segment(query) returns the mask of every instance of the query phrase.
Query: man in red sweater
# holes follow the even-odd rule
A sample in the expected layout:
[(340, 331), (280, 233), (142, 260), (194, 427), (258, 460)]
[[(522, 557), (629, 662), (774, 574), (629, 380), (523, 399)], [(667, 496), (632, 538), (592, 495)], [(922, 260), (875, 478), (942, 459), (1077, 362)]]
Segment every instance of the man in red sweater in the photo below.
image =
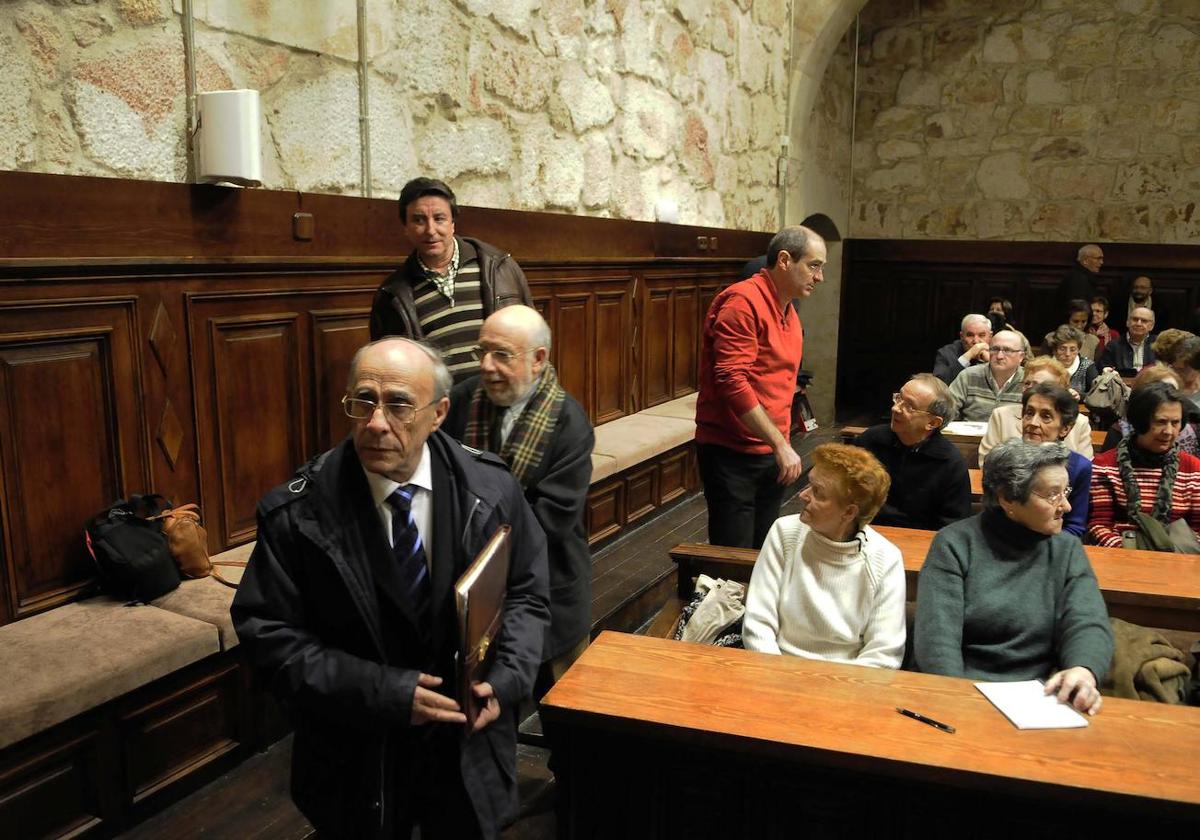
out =
[(791, 406), (803, 349), (802, 328), (791, 299), (807, 299), (822, 280), (827, 248), (823, 239), (807, 227), (786, 227), (772, 238), (767, 251), (767, 267), (749, 279), (731, 285), (716, 296), (705, 318), (700, 364), (700, 384), (696, 415), (698, 464), (709, 512), (709, 540), (710, 544), (759, 548), (778, 514), (786, 487), (801, 476), (801, 460), (789, 441)]

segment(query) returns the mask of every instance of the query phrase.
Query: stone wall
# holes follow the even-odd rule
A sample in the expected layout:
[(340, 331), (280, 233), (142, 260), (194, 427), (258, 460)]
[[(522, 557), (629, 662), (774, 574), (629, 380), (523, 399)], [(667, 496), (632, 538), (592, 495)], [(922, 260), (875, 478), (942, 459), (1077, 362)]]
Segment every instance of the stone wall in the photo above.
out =
[(871, 0), (862, 11), (854, 168), (853, 236), (868, 237), (1195, 242), (1200, 238), (1200, 9), (1196, 0), (994, 0)]
[[(674, 199), (683, 223), (774, 230), (779, 212), (774, 173), (786, 102), (789, 0), (368, 0), (368, 37), (372, 186), (376, 195), (395, 195), (407, 179), (421, 172), (438, 175), (453, 183), (464, 203), (651, 220), (658, 198)], [(187, 178), (184, 50), (180, 1), (172, 0), (3, 0), (0, 4), (0, 168), (180, 181)], [(362, 191), (358, 119), (357, 40), (355, 0), (194, 0), (198, 90), (252, 87), (262, 92), (265, 186), (352, 194)]]

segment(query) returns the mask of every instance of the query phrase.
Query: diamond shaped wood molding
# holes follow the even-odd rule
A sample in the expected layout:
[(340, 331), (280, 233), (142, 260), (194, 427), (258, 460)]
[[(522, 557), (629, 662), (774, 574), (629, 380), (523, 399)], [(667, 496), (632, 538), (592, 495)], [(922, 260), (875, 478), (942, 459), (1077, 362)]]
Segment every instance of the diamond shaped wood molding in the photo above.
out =
[(177, 339), (177, 334), (172, 322), (161, 300), (156, 310), (149, 340), (153, 353), (164, 375), (168, 375), (168, 365), (169, 355)]
[(175, 469), (183, 439), (183, 432), (181, 424), (169, 398), (165, 404), (156, 435), (156, 439), (168, 461), (171, 469)]

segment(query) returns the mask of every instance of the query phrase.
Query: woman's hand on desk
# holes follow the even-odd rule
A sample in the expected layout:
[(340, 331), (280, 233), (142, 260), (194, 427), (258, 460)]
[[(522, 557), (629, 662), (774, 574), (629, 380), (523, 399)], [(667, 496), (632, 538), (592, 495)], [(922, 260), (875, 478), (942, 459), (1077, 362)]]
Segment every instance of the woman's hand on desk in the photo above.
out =
[(1090, 670), (1082, 666), (1076, 666), (1055, 673), (1045, 683), (1045, 694), (1056, 693), (1060, 702), (1069, 703), (1078, 711), (1093, 715), (1099, 711), (1102, 703), (1102, 698), (1096, 683), (1095, 677)]

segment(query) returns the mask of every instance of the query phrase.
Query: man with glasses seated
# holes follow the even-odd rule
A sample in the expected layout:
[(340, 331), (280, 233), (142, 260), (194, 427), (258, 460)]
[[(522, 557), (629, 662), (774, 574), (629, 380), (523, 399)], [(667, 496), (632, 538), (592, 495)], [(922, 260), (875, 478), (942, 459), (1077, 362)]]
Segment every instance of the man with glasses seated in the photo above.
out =
[(891, 484), (886, 501), (873, 520), (874, 524), (935, 530), (969, 516), (971, 512), (971, 490), (967, 464), (958, 449), (940, 434), (950, 414), (951, 400), (948, 387), (933, 374), (915, 374), (893, 397), (890, 423), (873, 426), (862, 433), (854, 442), (872, 453), (889, 473)]
[(996, 407), (1006, 403), (1021, 403), (1024, 370), (1021, 365), (1024, 358), (1023, 344), (1020, 334), (1005, 330), (994, 334), (989, 347), (989, 364), (965, 368), (949, 387), (953, 405), (952, 420), (986, 422)]
[(562, 388), (549, 358), (551, 343), (550, 328), (537, 310), (519, 304), (496, 311), (484, 323), (474, 350), (480, 373), (454, 387), (444, 431), (469, 446), (499, 454), (524, 489), (525, 497), (547, 537), (551, 600), (551, 623), (546, 637), (533, 698), (538, 701), (586, 647), (591, 627), (591, 558), (584, 526), (584, 510), (592, 472), (593, 431), (584, 408)]
[[(492, 837), (516, 815), (516, 715), (533, 684), (549, 616), (545, 539), (518, 485), (497, 456), (468, 450), (439, 430), (448, 412), (451, 377), (436, 349), (397, 337), (369, 344), (354, 356), (342, 406), (353, 422), (347, 439), (303, 466), (293, 479), (271, 491), (257, 506), (258, 540), (230, 611), (240, 640), (265, 680), (287, 704), (295, 729), (291, 789), (297, 805), (322, 837), (409, 837), (417, 824), (423, 837)], [(482, 708), (471, 732), (459, 703), (454, 583), (503, 524), (511, 527), (511, 558), (496, 657), (481, 681), (470, 688)]]

